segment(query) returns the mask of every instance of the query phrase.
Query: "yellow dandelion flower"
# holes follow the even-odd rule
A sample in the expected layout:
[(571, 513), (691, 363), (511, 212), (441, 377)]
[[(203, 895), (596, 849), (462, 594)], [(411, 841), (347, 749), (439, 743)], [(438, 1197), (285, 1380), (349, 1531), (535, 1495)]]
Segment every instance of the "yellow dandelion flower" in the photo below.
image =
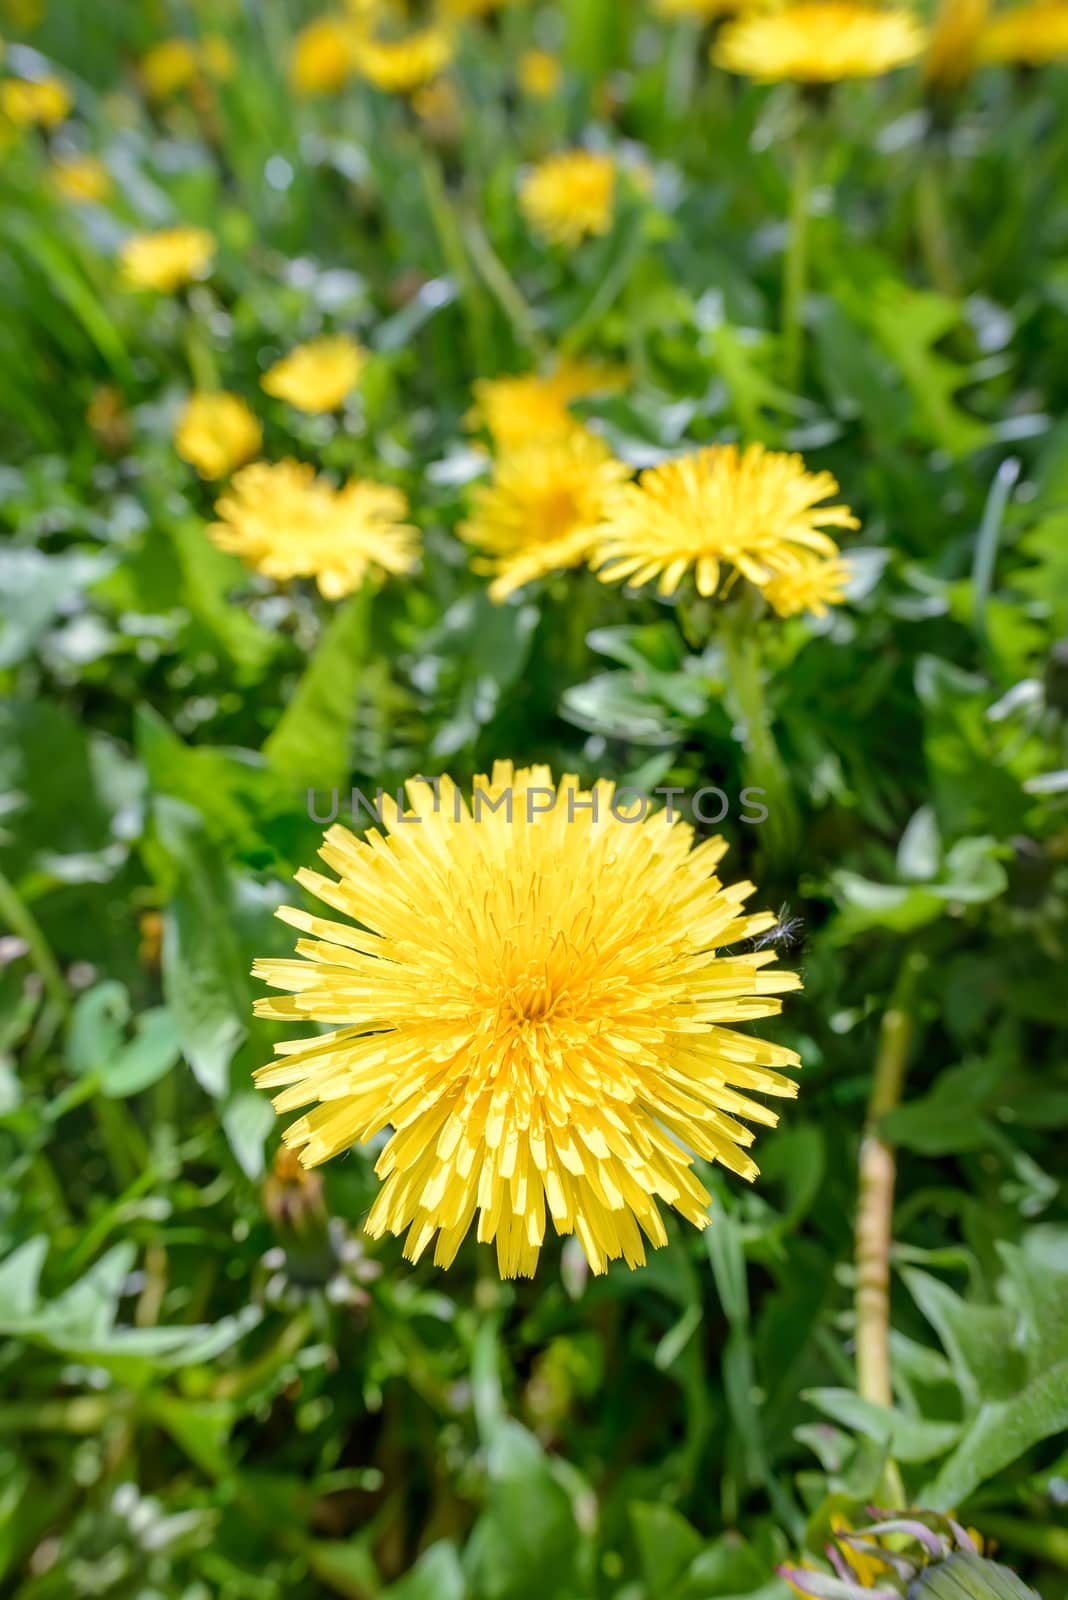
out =
[(568, 431), (574, 426), (575, 420), (568, 408), (572, 401), (618, 390), (629, 380), (625, 369), (564, 358), (545, 376), (533, 374), (478, 380), (471, 386), (475, 402), (466, 419), (470, 427), (485, 427), (498, 449), (510, 448)]
[(571, 247), (577, 246), (585, 237), (606, 234), (612, 226), (617, 175), (616, 164), (610, 156), (582, 149), (575, 149), (551, 156), (537, 164), (521, 184), (519, 198), (520, 209), (531, 228), (549, 242)]
[(236, 554), (257, 571), (278, 581), (314, 576), (325, 599), (337, 600), (359, 588), (369, 573), (405, 573), (415, 565), (418, 552), (418, 531), (402, 521), (408, 510), (405, 494), (391, 486), (352, 478), (339, 490), (307, 465), (289, 459), (276, 464), (256, 462), (235, 474), (229, 491), (215, 504), (219, 521), (208, 529), (218, 547)]
[(235, 76), (237, 69), (237, 57), (227, 37), (217, 33), (209, 33), (204, 35), (200, 43), (199, 52), (200, 62), (206, 74), (219, 82), (228, 82)]
[(1068, 56), (1068, 5), (1062, 0), (1034, 0), (1034, 2), (1014, 6), (993, 17), (983, 32), (979, 47), (981, 57), (985, 62), (1040, 66)]
[(433, 136), (444, 138), (454, 136), (458, 129), (460, 114), (460, 103), (455, 86), (448, 78), (441, 77), (414, 91), (411, 98), (412, 109), (428, 127)]
[(807, 83), (831, 83), (845, 78), (875, 76), (919, 58), (925, 46), (925, 31), (911, 12), (903, 9), (881, 9), (858, 0), (796, 0), (777, 11), (750, 13), (725, 25), (712, 54), (714, 62), (727, 70), (765, 82), (792, 80)]
[(528, 49), (520, 54), (517, 64), (517, 81), (522, 92), (531, 98), (548, 98), (555, 94), (562, 80), (563, 70), (558, 57), (550, 52), (539, 49)]
[(194, 82), (198, 74), (198, 61), (196, 49), (191, 41), (180, 36), (161, 41), (145, 54), (139, 64), (139, 72), (147, 93), (155, 100), (165, 100), (187, 88)]
[(441, 27), (431, 26), (396, 38), (377, 38), (369, 35), (357, 38), (354, 48), (354, 61), (357, 72), (375, 87), (384, 92), (410, 94), (436, 77), (452, 60), (454, 48), (450, 33)]
[(765, 599), (780, 616), (789, 617), (808, 612), (818, 617), (825, 616), (828, 606), (844, 603), (851, 574), (849, 563), (834, 556), (806, 560), (784, 571), (776, 573), (761, 585)]
[(497, 603), (536, 577), (578, 565), (586, 559), (597, 536), (597, 528), (611, 492), (629, 477), (629, 468), (614, 459), (606, 444), (588, 431), (575, 425), (568, 431), (505, 453), (495, 464), (491, 482), (475, 486), (471, 493), (471, 516), (458, 527), (459, 536), (485, 554), (478, 568), (496, 574), (488, 592)]
[(73, 98), (64, 84), (52, 76), (37, 80), (9, 78), (0, 83), (0, 113), (17, 128), (38, 127), (50, 128), (57, 125), (67, 117), (73, 106)]
[(940, 0), (931, 28), (928, 47), (924, 63), (924, 80), (935, 88), (950, 92), (959, 89), (970, 77), (977, 62), (980, 41), (989, 11), (989, 0)]
[(812, 555), (837, 558), (839, 549), (822, 527), (855, 528), (858, 523), (846, 506), (819, 504), (838, 491), (837, 481), (828, 472), (808, 473), (800, 456), (766, 450), (761, 444), (751, 444), (741, 452), (734, 444), (709, 447), (643, 471), (637, 483), (623, 486), (609, 504), (594, 559), (602, 580), (640, 586), (658, 578), (659, 593), (671, 596), (691, 569), (700, 595), (713, 596), (719, 590), (723, 567), (729, 565), (749, 581), (762, 586), (777, 574), (794, 572)]
[(289, 62), (289, 79), (296, 91), (305, 96), (334, 93), (343, 88), (353, 70), (354, 33), (351, 25), (343, 19), (323, 15), (312, 21), (299, 32), (294, 40)]
[(216, 248), (214, 236), (206, 230), (188, 226), (180, 226), (130, 237), (120, 251), (120, 265), (123, 278), (129, 287), (154, 290), (161, 293), (171, 293), (206, 274)]
[(367, 354), (356, 341), (346, 334), (324, 336), (307, 342), (297, 347), (271, 367), (261, 380), (265, 392), (290, 404), (302, 412), (314, 414), (336, 410), (355, 386), (366, 363)]
[(588, 793), (568, 774), (556, 785), (548, 768), (496, 763), (490, 778), (477, 778), (470, 808), (447, 777), (439, 780), (437, 810), (430, 784), (409, 782), (408, 798), (422, 825), (405, 826), (388, 796), (382, 799), (383, 827), (360, 841), (341, 825), (329, 829), (320, 855), (339, 878), (301, 870), (300, 884), (349, 920), (337, 922), (285, 907), (279, 916), (302, 933), (297, 959), (257, 961), (253, 974), (289, 994), (257, 1002), (257, 1014), (283, 1021), (332, 1023), (334, 1031), (278, 1045), (279, 1062), (259, 1070), (259, 1085), (277, 1090), (276, 1111), (312, 1106), (283, 1135), (309, 1168), (389, 1127), (393, 1130), (375, 1168), (383, 1183), (365, 1225), (372, 1236), (406, 1231), (405, 1256), (415, 1261), (436, 1235), (435, 1263), (448, 1267), (478, 1212), (477, 1238), (495, 1244), (501, 1275), (534, 1274), (548, 1214), (558, 1234), (575, 1233), (594, 1273), (621, 1256), (632, 1268), (645, 1262), (642, 1232), (655, 1247), (667, 1242), (658, 1199), (703, 1229), (710, 1197), (692, 1170), (693, 1153), (751, 1179), (757, 1170), (745, 1151), (754, 1135), (739, 1118), (774, 1126), (765, 1096), (794, 1096), (795, 1084), (777, 1069), (798, 1064), (795, 1053), (727, 1026), (775, 1014), (797, 976), (769, 970), (775, 953), (751, 950), (751, 939), (774, 923), (773, 914), (744, 914), (752, 884), (723, 885), (714, 872), (727, 847), (719, 837), (694, 846), (693, 828), (663, 811), (644, 817), (645, 802), (602, 780)]
[(111, 177), (103, 162), (93, 155), (80, 155), (56, 159), (51, 168), (54, 183), (65, 198), (78, 203), (97, 203), (108, 197), (113, 187)]
[(202, 478), (214, 480), (224, 477), (256, 455), (262, 446), (262, 429), (258, 420), (242, 397), (224, 391), (194, 392), (185, 407), (175, 430), (174, 443), (178, 455), (195, 468)]

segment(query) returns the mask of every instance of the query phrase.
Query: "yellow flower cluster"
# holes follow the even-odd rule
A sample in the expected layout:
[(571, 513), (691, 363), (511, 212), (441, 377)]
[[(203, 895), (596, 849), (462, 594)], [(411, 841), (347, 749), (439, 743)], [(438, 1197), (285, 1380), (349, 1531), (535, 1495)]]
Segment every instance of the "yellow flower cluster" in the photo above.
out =
[(62, 122), (69, 114), (73, 106), (73, 98), (64, 84), (53, 76), (34, 80), (14, 78), (7, 78), (0, 82), (0, 115), (15, 128), (22, 129), (31, 127), (52, 128)]
[(217, 522), (208, 530), (219, 548), (235, 554), (260, 573), (278, 581), (314, 577), (323, 596), (334, 601), (358, 589), (370, 573), (405, 573), (412, 569), (418, 557), (418, 532), (404, 521), (408, 510), (405, 494), (391, 486), (354, 478), (338, 489), (307, 464), (288, 459), (277, 463), (256, 462), (235, 474), (230, 489), (216, 503)]
[(224, 82), (232, 77), (236, 68), (235, 56), (227, 40), (219, 34), (208, 34), (198, 40), (177, 36), (161, 41), (142, 57), (138, 67), (149, 98), (159, 101), (166, 100), (192, 87), (205, 77)]
[(398, 34), (384, 34), (374, 29), (372, 20), (359, 13), (352, 16), (325, 15), (311, 21), (297, 36), (290, 59), (290, 79), (299, 93), (306, 95), (338, 93), (355, 74), (384, 92), (409, 95), (433, 81), (450, 63), (455, 49), (450, 29), (437, 23)]
[(839, 487), (831, 474), (807, 472), (800, 456), (766, 450), (761, 444), (713, 446), (641, 472), (636, 482), (598, 436), (579, 424), (569, 410), (570, 400), (620, 386), (621, 372), (564, 361), (548, 374), (479, 381), (468, 421), (486, 427), (498, 451), (489, 482), (472, 488), (468, 515), (457, 533), (478, 552), (475, 569), (491, 574), (490, 597), (499, 602), (535, 578), (586, 563), (606, 582), (624, 581), (639, 587), (655, 581), (662, 596), (672, 596), (689, 575), (701, 595), (712, 596), (737, 575), (755, 585), (778, 615), (819, 614), (844, 600), (851, 572), (826, 528), (854, 529), (858, 521), (845, 506), (823, 504)]

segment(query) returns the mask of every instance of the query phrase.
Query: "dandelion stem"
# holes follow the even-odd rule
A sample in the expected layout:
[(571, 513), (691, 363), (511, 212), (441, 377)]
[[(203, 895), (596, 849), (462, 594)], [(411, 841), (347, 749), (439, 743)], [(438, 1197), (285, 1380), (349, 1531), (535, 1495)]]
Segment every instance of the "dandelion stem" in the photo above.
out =
[(0, 922), (4, 923), (26, 944), (31, 961), (40, 978), (47, 996), (60, 1017), (64, 1017), (70, 1012), (70, 1001), (66, 984), (46, 938), (35, 918), (23, 902), (6, 876), (0, 871)]
[(219, 386), (218, 370), (214, 352), (203, 331), (196, 313), (192, 313), (186, 318), (184, 334), (185, 349), (194, 386), (197, 391), (208, 393), (218, 390)]
[(546, 344), (536, 326), (532, 311), (511, 274), (492, 247), (479, 221), (470, 216), (464, 225), (463, 236), (472, 260), (483, 280), (509, 319), (518, 337), (539, 359), (546, 354)]
[(783, 379), (785, 387), (792, 391), (797, 389), (801, 375), (804, 336), (803, 319), (808, 273), (808, 228), (812, 181), (812, 153), (805, 132), (800, 132), (794, 150), (789, 205), (788, 230), (783, 279)]
[(492, 370), (488, 342), (489, 320), (480, 287), (469, 262), (460, 225), (448, 195), (440, 165), (429, 151), (419, 146), (418, 160), (429, 214), (447, 269), (454, 279), (461, 298), (471, 355), (476, 371), (483, 373)]
[(748, 785), (761, 791), (759, 798), (769, 813), (761, 829), (769, 859), (785, 861), (796, 846), (799, 832), (797, 810), (789, 774), (775, 740), (772, 718), (765, 691), (765, 673), (758, 628), (746, 609), (725, 617), (722, 636), (729, 689), (740, 724), (739, 732), (747, 755), (745, 774)]
[[(858, 1393), (875, 1404), (890, 1407), (893, 1399), (889, 1346), (889, 1268), (896, 1173), (895, 1148), (878, 1132), (881, 1119), (901, 1102), (915, 1022), (914, 999), (916, 984), (928, 961), (923, 955), (913, 951), (905, 957), (891, 1001), (882, 1018), (879, 1045), (859, 1156), (858, 1203), (855, 1237), (856, 1368)], [(897, 1478), (897, 1468), (889, 1462), (886, 1476)]]
[(947, 296), (957, 299), (961, 290), (960, 276), (955, 265), (953, 247), (947, 224), (943, 192), (939, 177), (937, 157), (933, 154), (919, 163), (915, 193), (917, 234), (925, 269), (934, 287)]

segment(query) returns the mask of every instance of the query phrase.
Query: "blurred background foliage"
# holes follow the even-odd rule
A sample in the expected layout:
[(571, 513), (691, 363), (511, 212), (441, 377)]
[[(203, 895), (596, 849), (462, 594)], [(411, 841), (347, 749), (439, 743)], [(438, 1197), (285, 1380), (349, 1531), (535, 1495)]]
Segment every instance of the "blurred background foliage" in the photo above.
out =
[[(0, 470), (0, 924), (0, 1586), (19, 1600), (74, 1596), (547, 1600), (785, 1600), (777, 1562), (821, 1548), (832, 1514), (875, 1498), (892, 1457), (908, 1501), (965, 1513), (1049, 1600), (1068, 1591), (1068, 1217), (1064, 1200), (1068, 699), (1068, 74), (986, 68), (941, 95), (919, 67), (837, 90), (826, 107), (709, 68), (707, 25), (627, 0), (514, 3), (462, 22), (437, 110), (349, 79), (328, 95), (293, 88), (293, 42), (315, 11), (279, 0), (98, 6), (5, 0), (3, 74), (62, 81), (74, 107), (56, 128), (6, 129), (0, 178), (0, 396), (5, 464)], [(469, 779), (500, 755), (635, 783), (741, 790), (760, 758), (707, 601), (672, 605), (570, 572), (496, 608), (452, 532), (484, 459), (464, 427), (474, 378), (526, 370), (551, 351), (627, 364), (629, 386), (579, 410), (635, 466), (698, 442), (756, 438), (832, 470), (859, 519), (851, 600), (824, 619), (759, 620), (751, 634), (786, 783), (776, 832), (726, 819), (732, 876), (754, 875), (806, 984), (774, 1032), (804, 1058), (800, 1099), (764, 1143), (755, 1187), (711, 1172), (715, 1226), (595, 1281), (571, 1242), (548, 1244), (536, 1281), (504, 1284), (473, 1240), (447, 1276), (362, 1236), (375, 1152), (360, 1150), (309, 1177), (278, 1156), (273, 1113), (250, 1079), (278, 1031), (251, 1018), (250, 960), (291, 945), (272, 913), (320, 842), (306, 788), (392, 787), (419, 770)], [(302, 583), (277, 589), (207, 541), (213, 497), (171, 442), (178, 411), (207, 373), (249, 402), (265, 425), (264, 451), (400, 484), (425, 537), (421, 572), (332, 607)], [(892, 1258), (892, 1406), (859, 1395), (852, 1362), (857, 1153), (885, 1011), (903, 993), (911, 1027), (907, 1090), (879, 1128), (899, 1153)], [(516, 207), (517, 177), (532, 160), (582, 140), (642, 169), (606, 236), (567, 252), (539, 245)], [(353, 332), (371, 353), (359, 390), (335, 416), (303, 416), (260, 392), (261, 373), (297, 341), (325, 331)], [(122, 288), (115, 256), (130, 233), (179, 223), (209, 227), (220, 244), (211, 281), (158, 298)], [(789, 381), (780, 327), (792, 157), (800, 139), (815, 151), (802, 371)], [(145, 84), (146, 53), (174, 36), (217, 41), (189, 82), (162, 97)], [(87, 152), (105, 163), (107, 198), (72, 201), (52, 165)], [(523, 90), (516, 64), (535, 45), (561, 68), (547, 96)]]

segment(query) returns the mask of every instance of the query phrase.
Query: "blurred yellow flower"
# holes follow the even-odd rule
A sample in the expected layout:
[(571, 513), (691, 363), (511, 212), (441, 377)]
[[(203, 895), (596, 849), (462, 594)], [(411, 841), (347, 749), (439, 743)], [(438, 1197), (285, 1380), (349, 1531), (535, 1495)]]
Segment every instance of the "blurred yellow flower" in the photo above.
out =
[(459, 536), (484, 554), (475, 569), (495, 574), (488, 595), (497, 603), (534, 578), (581, 564), (590, 553), (608, 496), (631, 475), (629, 468), (616, 460), (601, 439), (574, 424), (567, 432), (508, 451), (495, 462), (492, 480), (471, 489), (471, 516), (458, 527)]
[(536, 165), (520, 185), (519, 206), (529, 225), (546, 240), (570, 247), (576, 246), (587, 236), (605, 234), (611, 229), (616, 182), (616, 164), (610, 156), (581, 149), (575, 149), (548, 157)]
[(65, 119), (73, 107), (73, 98), (65, 86), (56, 77), (47, 77), (37, 80), (6, 78), (0, 85), (0, 113), (13, 125), (20, 128), (35, 126), (49, 128), (57, 125)]
[(217, 33), (207, 33), (200, 40), (199, 55), (201, 65), (206, 74), (220, 82), (227, 82), (233, 78), (237, 70), (237, 60), (232, 46), (226, 37)]
[(141, 58), (139, 66), (140, 76), (150, 98), (164, 100), (190, 86), (198, 76), (198, 61), (196, 49), (191, 41), (180, 36), (160, 41)]
[(910, 10), (881, 9), (858, 0), (796, 0), (777, 11), (750, 13), (725, 24), (711, 57), (722, 68), (766, 82), (789, 80), (808, 83), (829, 83), (852, 77), (874, 76), (919, 58), (925, 46), (926, 32)]
[(829, 472), (808, 473), (800, 456), (772, 451), (757, 443), (740, 450), (732, 444), (709, 447), (643, 471), (637, 483), (622, 486), (608, 507), (593, 562), (604, 582), (626, 581), (636, 587), (658, 579), (659, 593), (670, 597), (691, 569), (700, 595), (713, 596), (719, 590), (724, 566), (729, 566), (761, 588), (777, 575), (794, 575), (811, 556), (838, 557), (838, 547), (822, 528), (856, 528), (859, 523), (845, 505), (820, 506), (839, 486)]
[(533, 1275), (549, 1218), (558, 1234), (575, 1234), (594, 1274), (621, 1257), (633, 1268), (645, 1262), (644, 1234), (654, 1247), (668, 1243), (658, 1199), (700, 1230), (708, 1225), (709, 1194), (692, 1171), (695, 1155), (752, 1179), (752, 1131), (739, 1118), (774, 1127), (768, 1097), (795, 1097), (796, 1085), (778, 1069), (799, 1065), (796, 1053), (729, 1025), (778, 1014), (781, 994), (800, 987), (796, 974), (771, 970), (775, 952), (753, 949), (753, 940), (776, 923), (774, 913), (746, 914), (752, 883), (724, 885), (716, 874), (727, 844), (717, 836), (696, 844), (692, 827), (601, 780), (587, 793), (574, 776), (498, 761), (489, 776), (477, 776), (470, 806), (449, 779), (407, 783), (408, 800), (421, 826), (403, 825), (391, 797), (382, 797), (383, 831), (359, 839), (342, 826), (330, 827), (320, 854), (335, 877), (301, 869), (296, 880), (344, 920), (283, 907), (278, 915), (302, 934), (295, 959), (260, 959), (253, 974), (284, 994), (256, 1002), (257, 1015), (297, 1026), (321, 1022), (332, 1028), (276, 1045), (277, 1060), (256, 1073), (280, 1113), (303, 1109), (282, 1136), (309, 1168), (389, 1130), (375, 1169), (383, 1183), (365, 1224), (371, 1236), (407, 1233), (404, 1255), (414, 1261), (436, 1240), (435, 1264), (448, 1268), (477, 1216), (477, 1240), (495, 1243), (501, 1276)]
[(539, 49), (528, 49), (519, 56), (517, 66), (517, 79), (522, 92), (532, 98), (549, 98), (557, 91), (563, 76), (562, 66), (557, 56), (547, 51)]
[(87, 203), (100, 202), (110, 194), (113, 186), (110, 174), (101, 160), (93, 155), (79, 155), (60, 158), (53, 162), (51, 170), (54, 183), (64, 197), (74, 202)]
[(940, 0), (930, 31), (928, 47), (924, 62), (924, 78), (927, 83), (945, 91), (955, 91), (970, 77), (976, 64), (980, 39), (989, 11), (989, 0)]
[(316, 474), (312, 466), (286, 459), (279, 463), (256, 462), (237, 472), (227, 493), (215, 504), (219, 520), (208, 531), (219, 548), (238, 555), (259, 573), (279, 581), (314, 576), (325, 599), (338, 599), (359, 588), (370, 571), (405, 573), (415, 565), (418, 554), (418, 532), (402, 520), (408, 514), (407, 500), (399, 488), (351, 478), (340, 490)]
[(212, 480), (224, 477), (256, 455), (262, 446), (262, 430), (258, 419), (241, 397), (225, 391), (203, 391), (192, 394), (176, 426), (174, 441), (177, 454), (196, 469), (202, 478)]
[(1033, 2), (1015, 6), (993, 16), (981, 36), (979, 52), (984, 62), (1040, 66), (1068, 56), (1068, 4), (1063, 0), (1033, 0)]
[(354, 47), (354, 61), (357, 72), (375, 87), (384, 92), (409, 94), (436, 77), (452, 60), (454, 48), (451, 36), (443, 27), (431, 26), (396, 38), (377, 38), (369, 35), (357, 36)]
[(216, 249), (215, 237), (205, 229), (188, 226), (179, 226), (144, 234), (135, 235), (126, 241), (120, 253), (121, 274), (127, 286), (170, 293), (205, 275)]
[(345, 85), (353, 70), (354, 32), (352, 25), (340, 17), (323, 16), (312, 21), (298, 33), (294, 41), (289, 63), (289, 78), (298, 93), (308, 95), (335, 93)]
[(574, 426), (575, 420), (568, 408), (572, 401), (601, 393), (613, 392), (624, 386), (628, 379), (626, 369), (564, 359), (545, 375), (530, 374), (478, 380), (471, 386), (475, 402), (465, 418), (470, 427), (485, 427), (498, 449), (514, 447), (566, 431)]
[(825, 615), (828, 606), (844, 603), (851, 574), (848, 562), (835, 556), (803, 560), (798, 565), (776, 573), (761, 585), (765, 599), (780, 616), (787, 617), (809, 612), (818, 617)]
[(447, 77), (440, 77), (416, 90), (411, 97), (412, 108), (436, 138), (453, 137), (459, 128), (460, 104), (455, 86)]
[(320, 337), (298, 346), (272, 366), (260, 381), (265, 392), (286, 402), (305, 413), (315, 414), (337, 410), (355, 386), (366, 363), (367, 355), (364, 349), (346, 333)]
[(505, 8), (512, 0), (438, 0), (437, 8), (440, 15), (451, 20), (464, 20), (481, 18)]

